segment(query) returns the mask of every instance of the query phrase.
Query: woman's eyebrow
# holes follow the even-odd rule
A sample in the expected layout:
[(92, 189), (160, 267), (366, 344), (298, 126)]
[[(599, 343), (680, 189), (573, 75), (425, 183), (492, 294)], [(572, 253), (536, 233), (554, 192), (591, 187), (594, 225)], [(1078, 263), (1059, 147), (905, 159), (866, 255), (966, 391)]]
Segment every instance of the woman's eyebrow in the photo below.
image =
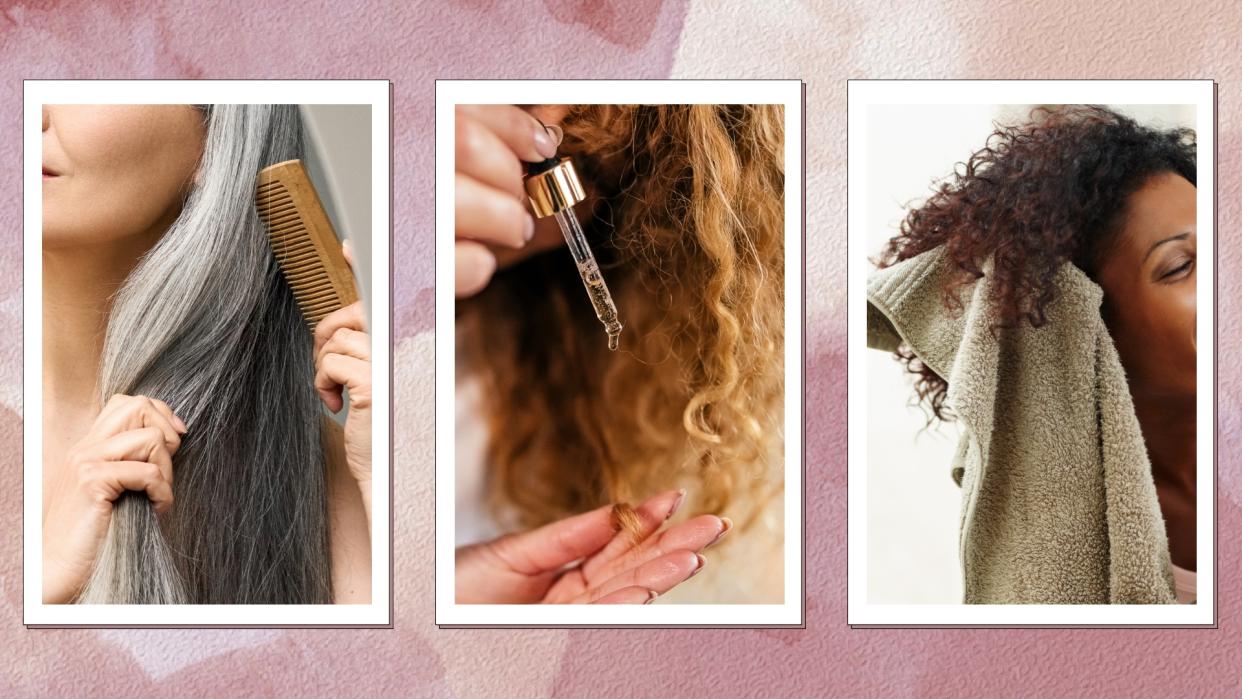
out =
[(1145, 262), (1157, 248), (1163, 244), (1179, 240), (1186, 240), (1189, 236), (1189, 232), (1184, 232), (1158, 241), (1151, 246), (1144, 257), (1143, 262)]

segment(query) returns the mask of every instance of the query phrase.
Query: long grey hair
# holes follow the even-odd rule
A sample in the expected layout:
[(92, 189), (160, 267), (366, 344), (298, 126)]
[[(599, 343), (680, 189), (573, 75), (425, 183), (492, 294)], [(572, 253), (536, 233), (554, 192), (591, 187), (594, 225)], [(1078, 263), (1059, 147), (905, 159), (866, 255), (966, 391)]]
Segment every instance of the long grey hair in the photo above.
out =
[(144, 395), (165, 400), (189, 427), (173, 460), (175, 501), (161, 524), (144, 492), (126, 492), (115, 502), (111, 524), (91, 577), (77, 600), (83, 603), (291, 604), (331, 602), (323, 412), (313, 384), (312, 338), (274, 258), (254, 205), (255, 176), (266, 165), (303, 156), (302, 122), (295, 105), (216, 105), (202, 108), (207, 122), (205, 153), (179, 218), (134, 269), (118, 292), (109, 319), (100, 373), (103, 400), (114, 394)]

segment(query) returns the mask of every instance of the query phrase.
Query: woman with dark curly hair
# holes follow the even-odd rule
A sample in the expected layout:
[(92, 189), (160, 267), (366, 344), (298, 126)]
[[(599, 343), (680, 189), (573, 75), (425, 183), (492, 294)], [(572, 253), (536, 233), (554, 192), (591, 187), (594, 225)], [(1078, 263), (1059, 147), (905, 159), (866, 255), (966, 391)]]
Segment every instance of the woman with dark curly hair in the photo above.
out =
[[(1124, 485), (1138, 495), (1120, 505), (1106, 464), (1103, 480), (1084, 480), (1085, 497), (1059, 487), (1094, 467), (1089, 459), (1066, 468), (1066, 480), (1053, 481), (1066, 458), (1057, 435), (1079, 430), (1077, 423), (1052, 421), (1038, 459), (1027, 448), (1008, 462), (997, 457), (1007, 445), (962, 446), (961, 463), (984, 465), (971, 475), (963, 512), (963, 551), (967, 602), (1193, 602), (1195, 569), (1196, 365), (1196, 145), (1193, 131), (1152, 129), (1105, 107), (1067, 106), (1036, 109), (1025, 124), (997, 128), (983, 147), (937, 186), (932, 196), (909, 213), (877, 262), (883, 276), (922, 256), (936, 255), (938, 306), (924, 306), (953, 319), (983, 309), (991, 338), (969, 340), (993, 345), (998, 396), (1038, 365), (1042, 382), (1068, 381), (1068, 366), (1084, 356), (1095, 372), (1082, 393), (1064, 397), (1063, 416), (1080, 397), (1088, 416), (1082, 430), (1099, 430), (1098, 459), (1106, 463), (1115, 446), (1105, 423), (1111, 405), (1136, 418), (1141, 438), (1132, 463), (1151, 462)], [(895, 353), (916, 378), (917, 395), (937, 420), (953, 420), (959, 403), (973, 398), (954, 391), (954, 376), (969, 377), (966, 335), (955, 336), (955, 355), (933, 357), (910, 345), (918, 329), (897, 328), (902, 340)], [(1157, 507), (1165, 531), (1133, 561), (1119, 563), (1121, 516)], [(1087, 325), (1100, 320), (1112, 343), (1045, 343), (1037, 364), (1017, 354), (1030, 337), (1071, 337), (1055, 325), (1066, 321)], [(1007, 424), (1018, 415), (1044, 415), (1018, 398), (999, 399), (987, 407), (987, 425), (968, 428), (1016, 435), (1026, 428)], [(1115, 347), (1129, 396), (1105, 396), (1103, 374)], [(1083, 524), (1083, 531), (1104, 531), (1099, 541), (1070, 539), (1056, 523), (1039, 521), (1048, 514)], [(1137, 569), (1171, 558), (1170, 575), (1151, 575), (1139, 585)], [(1005, 561), (978, 549), (985, 540), (995, 547), (1008, 546)], [(994, 521), (969, 529), (983, 507)]]

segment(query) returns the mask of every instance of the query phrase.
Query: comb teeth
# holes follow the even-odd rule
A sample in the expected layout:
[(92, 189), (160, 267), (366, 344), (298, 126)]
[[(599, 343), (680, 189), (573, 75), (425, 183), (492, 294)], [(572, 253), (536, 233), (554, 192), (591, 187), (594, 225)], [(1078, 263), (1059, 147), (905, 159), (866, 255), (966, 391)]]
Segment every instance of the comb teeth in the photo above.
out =
[(340, 245), (316, 193), (299, 160), (293, 160), (274, 165), (260, 172), (256, 192), (256, 211), (266, 225), (271, 248), (290, 287), (309, 328), (313, 329), (324, 317), (336, 310), (357, 300), (357, 293), (347, 264), (340, 250)]

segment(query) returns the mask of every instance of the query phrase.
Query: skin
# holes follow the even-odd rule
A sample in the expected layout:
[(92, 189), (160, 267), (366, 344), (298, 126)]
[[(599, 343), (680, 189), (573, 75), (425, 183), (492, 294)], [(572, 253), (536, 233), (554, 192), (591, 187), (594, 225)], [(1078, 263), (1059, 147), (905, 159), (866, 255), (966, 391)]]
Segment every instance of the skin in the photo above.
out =
[(563, 105), (542, 105), (523, 109), (510, 105), (459, 105), (456, 111), (455, 151), (456, 163), (455, 200), (455, 252), (456, 262), (455, 289), (457, 297), (469, 297), (484, 289), (496, 271), (538, 253), (564, 245), (562, 233), (551, 217), (536, 220), (532, 217), (522, 181), (524, 164), (554, 156), (559, 139), (544, 127), (559, 127), (569, 108)]
[[(703, 514), (661, 532), (663, 526), (685, 496), (681, 490), (655, 495), (636, 510), (643, 524), (636, 538), (613, 529), (608, 506), (540, 528), (457, 550), (455, 570), (457, 603), (615, 603), (644, 604), (696, 574), (707, 562), (699, 552), (720, 540), (733, 525), (728, 519)], [(457, 297), (467, 297), (481, 292), (497, 270), (565, 243), (553, 218), (533, 220), (522, 183), (523, 163), (541, 161), (556, 154), (557, 137), (544, 126), (558, 127), (569, 110), (564, 105), (539, 106), (523, 109), (509, 105), (462, 105), (456, 109), (455, 253)]]
[(667, 491), (650, 498), (636, 510), (642, 526), (636, 536), (612, 529), (610, 505), (551, 524), (542, 528), (459, 549), (456, 554), (456, 600), (459, 604), (480, 603), (504, 604), (553, 603), (645, 604), (701, 571), (707, 560), (698, 552), (720, 541), (732, 527), (731, 520), (704, 514), (658, 533), (667, 520), (674, 515), (686, 495), (684, 491)]
[[(370, 338), (365, 326), (365, 312), (360, 301), (327, 315), (314, 329), (314, 347), (316, 369), (315, 386), (326, 407), (335, 414), (344, 406), (347, 395), (349, 409), (343, 430), (333, 421), (325, 420), (328, 430), (325, 439), (328, 453), (329, 531), (332, 560), (332, 582), (336, 603), (370, 604), (371, 598), (371, 525), (372, 478), (371, 465), (372, 385)], [(352, 264), (352, 254), (347, 243), (344, 256)]]
[[(114, 500), (125, 490), (144, 491), (160, 514), (175, 507), (175, 480), (171, 460), (186, 430), (185, 423), (164, 403), (141, 396), (114, 396), (101, 407), (95, 393), (110, 299), (133, 268), (180, 214), (184, 194), (193, 183), (204, 145), (205, 127), (200, 112), (186, 105), (45, 106), (43, 112), (43, 502), (44, 602), (69, 603), (85, 583), (109, 524)], [(340, 387), (349, 387), (352, 410), (343, 433), (328, 432), (330, 518), (333, 576), (338, 603), (369, 600), (370, 404), (369, 339), (363, 331), (359, 307), (350, 307), (324, 319), (316, 331), (316, 386), (329, 409), (340, 408)]]
[(1096, 276), (1105, 293), (1103, 313), (1125, 369), (1152, 466), (1159, 501), (1165, 520), (1173, 563), (1188, 570), (1196, 570), (1195, 472), (1196, 462), (1196, 188), (1187, 180), (1170, 172), (1151, 177), (1128, 201), (1116, 245), (1107, 253)]
[[(146, 491), (158, 515), (167, 512), (172, 504), (172, 458), (187, 427), (164, 402), (144, 397), (115, 395), (106, 403), (86, 435), (70, 449), (55, 476), (56, 491), (44, 491), (45, 510), (43, 547), (44, 557), (43, 599), (45, 603), (63, 603), (71, 600), (89, 577), (94, 559), (106, 535), (113, 502), (126, 490)], [(45, 487), (49, 475), (45, 464)]]

